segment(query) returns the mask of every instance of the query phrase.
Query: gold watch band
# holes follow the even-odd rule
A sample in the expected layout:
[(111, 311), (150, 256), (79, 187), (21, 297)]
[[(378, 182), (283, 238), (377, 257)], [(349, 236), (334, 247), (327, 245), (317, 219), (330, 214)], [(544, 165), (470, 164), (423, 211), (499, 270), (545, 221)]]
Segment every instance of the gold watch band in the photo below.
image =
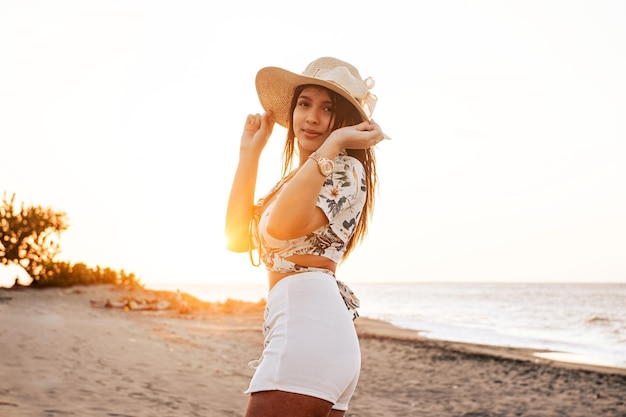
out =
[(326, 177), (332, 173), (334, 169), (334, 162), (316, 151), (310, 154), (309, 158), (317, 162), (319, 170), (322, 175)]

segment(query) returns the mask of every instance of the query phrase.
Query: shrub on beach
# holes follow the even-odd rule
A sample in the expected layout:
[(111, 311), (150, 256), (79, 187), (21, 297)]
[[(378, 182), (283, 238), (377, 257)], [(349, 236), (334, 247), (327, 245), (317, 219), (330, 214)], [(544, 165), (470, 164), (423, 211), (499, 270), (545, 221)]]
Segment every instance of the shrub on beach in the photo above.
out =
[(57, 211), (49, 207), (35, 206), (26, 206), (23, 202), (19, 206), (15, 200), (15, 193), (9, 198), (5, 192), (0, 207), (0, 262), (4, 265), (16, 264), (23, 268), (35, 283), (46, 271), (46, 266), (51, 265), (60, 251), (59, 241), (61, 232), (67, 230), (68, 226), (67, 215), (63, 212)]
[(5, 191), (0, 207), (0, 265), (16, 265), (22, 268), (32, 279), (31, 286), (57, 286), (66, 287), (74, 285), (109, 284), (115, 284), (127, 286), (141, 286), (139, 279), (132, 273), (127, 273), (123, 270), (119, 271), (99, 267), (91, 268), (82, 263), (71, 264), (67, 262), (56, 262), (55, 257), (61, 252), (59, 242), (61, 233), (69, 228), (66, 213), (48, 207), (36, 206), (27, 206), (23, 202), (18, 205), (15, 200), (15, 193), (9, 197)]
[(56, 262), (46, 266), (45, 274), (39, 278), (36, 285), (40, 287), (65, 287), (77, 285), (112, 284), (134, 287), (141, 286), (139, 279), (132, 273), (127, 273), (123, 270), (119, 271), (115, 271), (109, 268), (102, 268), (98, 266), (95, 268), (91, 268), (82, 263), (72, 264), (65, 262)]

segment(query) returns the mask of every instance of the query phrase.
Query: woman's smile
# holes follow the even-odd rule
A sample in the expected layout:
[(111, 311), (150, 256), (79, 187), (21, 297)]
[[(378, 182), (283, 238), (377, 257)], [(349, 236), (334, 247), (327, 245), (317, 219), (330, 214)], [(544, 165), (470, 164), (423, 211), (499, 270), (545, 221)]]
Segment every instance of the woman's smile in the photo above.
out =
[(321, 135), (321, 133), (315, 130), (311, 129), (302, 129), (303, 136), (308, 139), (314, 139), (319, 136)]

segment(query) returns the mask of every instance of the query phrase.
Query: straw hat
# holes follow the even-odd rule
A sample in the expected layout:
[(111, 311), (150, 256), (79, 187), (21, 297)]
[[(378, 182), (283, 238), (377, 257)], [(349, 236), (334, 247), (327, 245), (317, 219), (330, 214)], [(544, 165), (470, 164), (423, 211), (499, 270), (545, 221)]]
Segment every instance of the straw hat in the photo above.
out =
[(342, 96), (358, 110), (363, 121), (369, 120), (372, 115), (377, 99), (369, 90), (374, 86), (374, 80), (370, 77), (362, 79), (357, 69), (349, 63), (330, 57), (322, 57), (310, 63), (301, 75), (276, 67), (265, 67), (258, 72), (256, 78), (256, 88), (261, 104), (266, 111), (271, 111), (276, 122), (284, 127), (289, 127), (289, 111), (295, 89), (302, 85), (316, 85), (324, 87)]

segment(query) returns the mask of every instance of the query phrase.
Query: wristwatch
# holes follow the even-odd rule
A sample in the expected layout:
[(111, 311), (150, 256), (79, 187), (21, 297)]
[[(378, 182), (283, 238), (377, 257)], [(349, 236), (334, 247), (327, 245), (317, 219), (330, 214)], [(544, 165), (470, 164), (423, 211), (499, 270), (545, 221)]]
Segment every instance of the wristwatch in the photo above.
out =
[(310, 158), (317, 162), (319, 170), (322, 175), (326, 177), (333, 173), (334, 167), (334, 162), (327, 158), (317, 152), (313, 152), (309, 157)]

